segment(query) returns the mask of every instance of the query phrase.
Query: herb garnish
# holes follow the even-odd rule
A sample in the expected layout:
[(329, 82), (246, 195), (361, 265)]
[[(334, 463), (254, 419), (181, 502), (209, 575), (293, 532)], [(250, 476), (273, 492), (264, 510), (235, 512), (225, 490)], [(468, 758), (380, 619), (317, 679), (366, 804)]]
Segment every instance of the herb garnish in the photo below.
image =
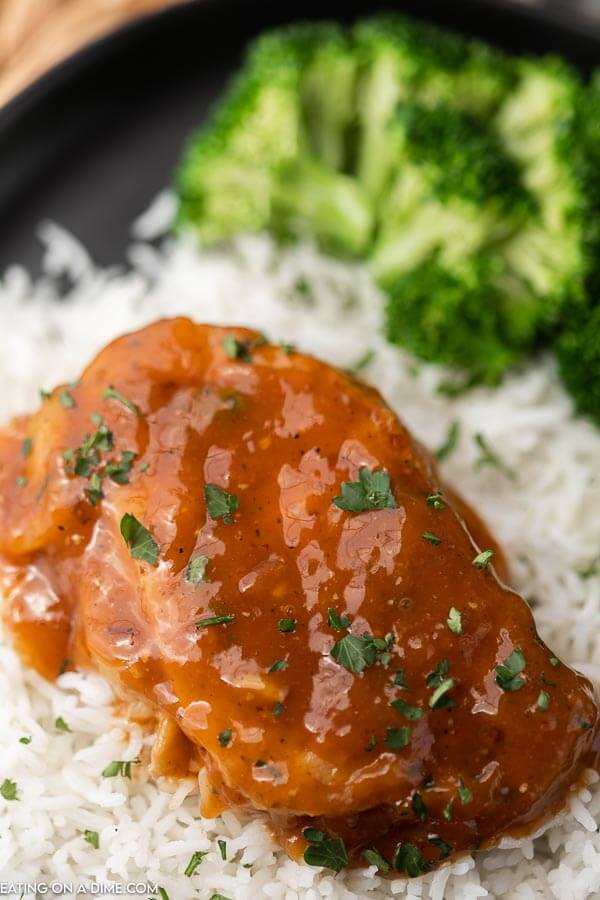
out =
[(443, 810), (443, 816), (446, 821), (451, 821), (453, 813), (453, 798), (451, 798), (446, 805)]
[(217, 842), (222, 860), (225, 861), (227, 860), (227, 845), (226, 841), (222, 840), (218, 840)]
[(447, 677), (450, 667), (449, 660), (444, 659), (437, 665), (436, 669), (427, 676), (426, 681), (427, 686), (434, 689), (433, 693), (429, 701), (429, 705), (432, 709), (447, 708), (454, 706), (454, 701), (446, 695), (455, 685), (454, 678)]
[(472, 565), (480, 569), (484, 569), (488, 567), (490, 561), (494, 555), (494, 550), (488, 549), (479, 553), (472, 561)]
[(142, 560), (153, 566), (157, 565), (159, 554), (159, 547), (149, 531), (143, 526), (133, 514), (125, 513), (121, 520), (120, 527), (121, 534), (130, 550), (132, 558)]
[(139, 764), (140, 760), (137, 758), (129, 761), (117, 760), (110, 762), (101, 773), (102, 777), (107, 778), (121, 776), (131, 779), (131, 766), (135, 764)]
[(21, 455), (26, 458), (31, 454), (33, 447), (33, 441), (31, 437), (26, 437), (22, 442), (20, 449)]
[(191, 558), (186, 567), (184, 573), (184, 580), (192, 585), (196, 585), (204, 581), (204, 578), (208, 562), (208, 557), (202, 555), (198, 555)]
[(440, 494), (439, 493), (435, 493), (426, 497), (426, 502), (428, 506), (437, 510), (442, 510), (446, 508), (446, 504), (444, 503)]
[(58, 399), (63, 408), (67, 409), (71, 409), (75, 408), (77, 404), (72, 395), (68, 390), (63, 390), (59, 392)]
[(516, 648), (505, 660), (504, 663), (495, 667), (497, 685), (503, 690), (507, 692), (513, 692), (519, 690), (525, 684), (525, 680), (520, 676), (526, 667), (526, 663), (524, 655), (520, 648)]
[(550, 703), (550, 696), (548, 692), (541, 690), (538, 696), (537, 703), (537, 707), (543, 711), (547, 711)]
[(17, 784), (9, 779), (5, 779), (0, 786), (0, 794), (5, 800), (9, 801), (13, 801), (17, 799)]
[(478, 468), (488, 465), (496, 468), (511, 480), (515, 480), (515, 474), (510, 468), (506, 466), (494, 450), (490, 447), (485, 438), (481, 433), (474, 434), (474, 439), (481, 451), (480, 455), (475, 464)]
[(102, 482), (101, 477), (98, 472), (94, 472), (89, 479), (89, 485), (84, 490), (84, 492), (90, 502), (91, 505), (95, 507), (104, 497), (104, 493), (102, 487)]
[(106, 463), (105, 471), (112, 481), (120, 485), (124, 485), (129, 483), (129, 476), (136, 456), (136, 452), (126, 450), (121, 452), (121, 457), (120, 461), (114, 461)]
[(332, 608), (328, 608), (328, 625), (336, 630), (341, 630), (349, 628), (350, 624), (350, 619), (345, 615), (338, 614), (336, 610)]
[(23, 476), (18, 476), (15, 481), (15, 485), (20, 488), (22, 488), (26, 487), (28, 483), (28, 479), (27, 478)]
[(368, 367), (375, 357), (375, 352), (373, 349), (369, 349), (352, 365), (350, 371), (355, 374), (358, 374), (363, 371)]
[(68, 733), (71, 733), (71, 729), (67, 723), (62, 717), (58, 717), (55, 721), (55, 728), (60, 731)]
[(344, 842), (340, 837), (332, 838), (326, 837), (324, 833), (314, 828), (306, 828), (303, 832), (304, 838), (310, 843), (304, 852), (304, 861), (308, 864), (314, 866), (322, 866), (330, 868), (337, 872), (341, 871), (348, 863), (348, 857)]
[(440, 853), (439, 857), (440, 861), (448, 858), (453, 848), (440, 837), (437, 836), (433, 836), (428, 838), (429, 843), (438, 848)]
[(343, 510), (353, 512), (358, 512), (388, 508), (396, 508), (397, 504), (392, 492), (389, 474), (384, 470), (372, 472), (364, 465), (359, 471), (359, 480), (355, 482), (342, 482), (341, 489), (341, 496), (335, 497), (333, 501), (334, 505)]
[(357, 674), (361, 672), (367, 667), (379, 662), (384, 666), (388, 666), (391, 656), (390, 650), (394, 639), (393, 634), (388, 634), (382, 639), (373, 637), (367, 633), (361, 636), (349, 634), (335, 642), (331, 650), (331, 656), (341, 665), (349, 671)]
[(32, 738), (29, 736), (24, 736), (20, 738), (19, 739), (19, 743), (26, 745), (30, 744), (32, 742)]
[(272, 714), (276, 717), (281, 716), (285, 710), (284, 703), (278, 702), (274, 704), (272, 710)]
[(411, 721), (415, 721), (421, 718), (424, 714), (424, 710), (419, 707), (412, 706), (407, 703), (401, 698), (396, 699), (389, 704), (406, 718)]
[(222, 345), (227, 356), (232, 359), (238, 359), (247, 363), (251, 362), (251, 357), (249, 351), (249, 343), (238, 340), (232, 335), (227, 335), (223, 338)]
[(551, 656), (549, 660), (550, 664), (554, 667), (558, 665), (559, 661), (557, 657), (553, 656)]
[(383, 742), (388, 749), (395, 750), (401, 749), (405, 747), (410, 743), (411, 735), (411, 730), (409, 726), (403, 726), (397, 729), (388, 727), (386, 730), (386, 736)]
[(411, 804), (413, 811), (419, 820), (423, 821), (427, 819), (428, 812), (427, 808), (419, 792), (415, 792), (412, 797)]
[(451, 425), (444, 443), (439, 447), (435, 453), (438, 460), (442, 461), (448, 458), (456, 448), (460, 433), (460, 424), (455, 420)]
[(204, 493), (209, 516), (214, 519), (218, 518), (222, 518), (225, 523), (232, 524), (233, 520), (233, 514), (239, 507), (239, 501), (236, 495), (229, 493), (220, 487), (214, 484), (206, 484), (204, 488)]
[(99, 839), (99, 834), (97, 831), (85, 830), (84, 833), (84, 840), (88, 843), (95, 849), (99, 849), (100, 842)]
[(105, 400), (113, 399), (119, 402), (127, 409), (137, 417), (143, 416), (138, 406), (122, 394), (109, 385), (104, 391), (102, 395), (102, 400), (107, 401)]
[(287, 669), (289, 665), (287, 659), (276, 659), (270, 666), (267, 671), (269, 674), (274, 672), (283, 671)]
[(235, 616), (234, 614), (226, 614), (222, 615), (217, 615), (196, 621), (194, 624), (197, 629), (219, 625), (228, 625), (234, 622)]
[(451, 607), (449, 613), (447, 620), (447, 625), (450, 631), (458, 635), (462, 634), (462, 621), (461, 612), (454, 607)]
[(232, 729), (225, 729), (218, 734), (218, 741), (221, 747), (225, 748), (229, 746), (232, 736)]
[(407, 689), (408, 687), (405, 677), (404, 670), (400, 669), (395, 672), (394, 678), (394, 684), (399, 687)]
[(365, 849), (362, 855), (370, 865), (375, 865), (380, 872), (385, 875), (389, 874), (390, 869), (390, 865), (385, 858), (376, 849)]
[(394, 866), (398, 872), (405, 872), (412, 878), (417, 877), (422, 874), (429, 872), (432, 868), (432, 864), (426, 861), (416, 846), (410, 843), (400, 843), (396, 849), (394, 859)]
[(422, 533), (422, 538), (431, 544), (435, 546), (442, 544), (442, 539), (437, 536), (430, 531), (426, 531)]
[(279, 620), (278, 626), (280, 633), (291, 633), (295, 631), (296, 627), (296, 620), (292, 618), (284, 618)]
[(466, 787), (462, 779), (461, 778), (458, 788), (458, 794), (461, 801), (462, 805), (466, 805), (470, 803), (473, 798), (473, 794), (470, 788)]
[(184, 871), (184, 875), (188, 877), (188, 878), (192, 877), (208, 852), (209, 851), (194, 851)]

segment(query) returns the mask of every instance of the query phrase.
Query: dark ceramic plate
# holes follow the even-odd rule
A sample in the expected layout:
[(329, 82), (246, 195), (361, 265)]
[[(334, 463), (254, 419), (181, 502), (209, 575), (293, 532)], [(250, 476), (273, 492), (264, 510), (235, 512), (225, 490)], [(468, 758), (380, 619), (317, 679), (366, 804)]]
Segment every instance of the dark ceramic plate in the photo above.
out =
[(412, 0), (392, 2), (367, 0), (274, 0), (258, 4), (245, 0), (197, 0), (133, 24), (89, 46), (57, 67), (0, 111), (0, 272), (13, 260), (38, 269), (40, 250), (35, 234), (37, 222), (50, 218), (70, 229), (86, 244), (97, 261), (104, 264), (122, 261), (130, 222), (145, 209), (154, 195), (169, 182), (186, 136), (203, 118), (237, 64), (247, 41), (262, 29), (300, 18), (333, 18), (347, 20), (382, 9), (399, 9), (467, 33), (479, 35), (511, 50), (532, 52), (559, 51), (584, 69), (600, 63), (600, 33), (569, 11), (521, 8), (506, 0)]

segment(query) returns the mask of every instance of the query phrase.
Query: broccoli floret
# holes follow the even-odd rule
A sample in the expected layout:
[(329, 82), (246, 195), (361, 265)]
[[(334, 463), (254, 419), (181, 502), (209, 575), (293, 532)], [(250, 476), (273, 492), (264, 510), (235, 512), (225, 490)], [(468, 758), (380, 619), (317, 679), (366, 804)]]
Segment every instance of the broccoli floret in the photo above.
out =
[(283, 52), (283, 48), (276, 42), (265, 39), (257, 44), (251, 61), (234, 82), (227, 97), (217, 108), (212, 123), (191, 138), (177, 176), (177, 184), (180, 201), (179, 223), (194, 228), (203, 242), (210, 244), (227, 238), (238, 232), (261, 230), (268, 227), (271, 219), (271, 195), (278, 166), (297, 155), (300, 138), (300, 112), (298, 90), (300, 72), (297, 59)]
[(386, 308), (386, 333), (389, 340), (406, 347), (418, 356), (429, 361), (443, 363), (468, 372), (472, 378), (494, 384), (506, 368), (518, 359), (519, 352), (512, 339), (504, 330), (507, 297), (494, 284), (497, 260), (490, 256), (449, 268), (434, 260), (429, 260), (401, 276), (388, 290), (389, 299)]
[(180, 223), (192, 225), (205, 243), (220, 241), (236, 233), (270, 228), (281, 234), (314, 235), (326, 248), (349, 256), (367, 253), (372, 227), (372, 212), (359, 184), (342, 172), (350, 157), (350, 136), (353, 121), (356, 64), (343, 29), (327, 23), (299, 25), (267, 34), (252, 45), (244, 67), (211, 124), (192, 139), (179, 172)]
[(517, 62), (519, 82), (498, 113), (497, 127), (506, 149), (522, 166), (524, 183), (537, 202), (538, 213), (521, 232), (514, 235), (501, 250), (509, 270), (537, 299), (541, 329), (551, 334), (567, 305), (584, 303), (586, 271), (589, 262), (585, 248), (587, 179), (581, 177), (581, 147), (577, 112), (583, 92), (580, 81), (564, 62), (551, 57), (542, 59), (524, 59)]
[(494, 131), (481, 118), (440, 105), (430, 108), (416, 103), (402, 103), (387, 130), (387, 141), (392, 146), (396, 169), (385, 200), (380, 204), (379, 233), (372, 257), (372, 268), (381, 285), (386, 286), (404, 272), (436, 254), (443, 265), (453, 264), (505, 238), (518, 228), (533, 209), (531, 198), (521, 185), (519, 167), (505, 153)]
[(507, 57), (484, 44), (394, 15), (385, 15), (360, 22), (355, 26), (354, 33), (361, 69), (358, 91), (358, 108), (361, 133), (358, 155), (358, 178), (376, 198), (385, 187), (394, 161), (385, 130), (401, 100), (409, 100), (432, 106), (443, 103), (455, 109), (481, 114), (491, 114), (499, 105), (514, 81), (511, 63)]

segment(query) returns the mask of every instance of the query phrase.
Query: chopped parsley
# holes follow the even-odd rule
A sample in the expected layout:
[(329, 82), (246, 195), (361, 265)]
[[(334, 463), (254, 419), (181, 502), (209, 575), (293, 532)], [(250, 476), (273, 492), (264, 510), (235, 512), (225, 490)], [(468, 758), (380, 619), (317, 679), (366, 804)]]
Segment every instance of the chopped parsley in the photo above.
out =
[(39, 388), (39, 395), (42, 402), (45, 402), (51, 398), (52, 392), (47, 390), (43, 388)]
[(422, 708), (409, 705), (409, 704), (401, 698), (396, 699), (389, 704), (406, 718), (411, 721), (415, 721), (419, 719), (423, 716), (424, 712)]
[(285, 710), (284, 703), (278, 702), (274, 704), (272, 710), (272, 714), (276, 717), (281, 716)]
[(453, 814), (453, 798), (451, 798), (446, 805), (443, 810), (443, 816), (446, 821), (451, 821)]
[(441, 538), (429, 531), (422, 532), (422, 538), (431, 544), (436, 546), (441, 544), (442, 542)]
[(551, 656), (549, 660), (550, 664), (554, 667), (558, 665), (559, 663), (559, 659), (556, 657), (555, 656)]
[(405, 676), (404, 670), (400, 669), (395, 672), (394, 679), (394, 684), (399, 687), (407, 689), (408, 687)]
[(28, 482), (27, 478), (23, 476), (18, 476), (15, 481), (15, 485), (19, 488), (23, 488), (27, 486)]
[(225, 748), (229, 746), (231, 742), (232, 736), (232, 729), (225, 729), (218, 734), (218, 741), (221, 747)]
[(191, 558), (184, 572), (184, 580), (193, 585), (197, 585), (205, 580), (206, 569), (208, 564), (208, 557), (202, 555), (198, 555)]
[(447, 625), (450, 631), (458, 635), (462, 634), (462, 621), (461, 612), (454, 607), (451, 607), (449, 613), (447, 620)]
[(396, 508), (397, 504), (392, 492), (389, 474), (384, 470), (372, 472), (364, 465), (359, 471), (359, 480), (355, 482), (342, 482), (341, 489), (341, 496), (335, 497), (333, 501), (334, 505), (343, 510), (351, 512), (358, 512), (388, 508)]
[(375, 357), (375, 351), (369, 348), (351, 367), (351, 373), (358, 374), (367, 369)]
[(348, 857), (344, 842), (340, 837), (332, 838), (326, 837), (324, 833), (314, 828), (307, 828), (302, 832), (309, 845), (304, 852), (304, 861), (308, 864), (314, 866), (322, 866), (330, 868), (337, 872), (341, 871), (348, 863)]
[(288, 661), (285, 659), (276, 659), (270, 666), (267, 671), (269, 674), (272, 673), (286, 670), (288, 667)]
[(460, 424), (455, 420), (451, 425), (444, 443), (436, 450), (435, 454), (438, 460), (442, 461), (448, 458), (453, 453), (457, 446), (460, 433)]
[(139, 764), (140, 760), (136, 758), (128, 761), (118, 760), (113, 761), (107, 765), (100, 775), (105, 778), (120, 776), (131, 779), (131, 766), (135, 764)]
[(525, 683), (525, 679), (520, 676), (526, 666), (525, 656), (520, 648), (516, 648), (505, 660), (504, 663), (495, 667), (496, 677), (496, 684), (503, 690), (507, 692), (514, 692), (522, 688)]
[(410, 743), (411, 735), (411, 730), (409, 726), (403, 726), (397, 729), (388, 727), (386, 730), (386, 736), (383, 742), (388, 749), (397, 750), (404, 748)]
[(428, 811), (426, 806), (419, 792), (415, 792), (412, 797), (411, 804), (413, 811), (417, 817), (421, 821), (425, 821), (428, 815)]
[(26, 745), (30, 744), (32, 742), (32, 738), (29, 736), (24, 736), (20, 738), (19, 739), (19, 743)]
[(480, 455), (475, 464), (477, 468), (488, 466), (495, 467), (511, 480), (515, 480), (515, 475), (513, 471), (505, 465), (501, 459), (494, 450), (490, 447), (485, 438), (480, 432), (474, 435), (474, 439), (480, 450)]
[(390, 869), (390, 865), (386, 859), (376, 849), (365, 849), (362, 854), (365, 860), (371, 865), (375, 865), (380, 872), (385, 875), (389, 874)]
[(279, 620), (278, 626), (280, 633), (291, 633), (295, 631), (296, 627), (296, 620), (292, 618), (284, 618)]
[(20, 449), (21, 455), (26, 458), (31, 454), (33, 447), (33, 441), (31, 437), (26, 437), (22, 442)]
[(439, 849), (439, 857), (440, 861), (448, 858), (451, 853), (453, 849), (451, 845), (444, 841), (441, 837), (437, 836), (433, 836), (428, 838), (429, 843), (435, 846)]
[(222, 615), (217, 615), (196, 621), (194, 624), (197, 629), (219, 625), (228, 625), (234, 622), (235, 616), (234, 614), (226, 614)]
[(129, 477), (136, 455), (134, 451), (124, 450), (121, 454), (121, 459), (118, 461), (111, 461), (106, 464), (105, 471), (109, 478), (117, 484), (124, 485), (129, 483)]
[(95, 849), (99, 849), (100, 844), (99, 835), (98, 831), (86, 830), (84, 832), (84, 840), (88, 843)]
[(431, 870), (432, 865), (424, 859), (421, 853), (416, 846), (411, 843), (400, 843), (396, 849), (394, 857), (394, 866), (397, 871), (406, 873), (411, 878), (417, 877)]
[(184, 875), (188, 877), (188, 878), (192, 877), (208, 852), (209, 851), (194, 851), (184, 871)]
[(55, 721), (55, 728), (60, 731), (68, 733), (71, 733), (71, 729), (67, 723), (62, 717), (58, 717)]
[(345, 615), (340, 615), (334, 608), (328, 608), (328, 625), (336, 630), (343, 630), (350, 627), (350, 619)]
[(461, 801), (462, 805), (466, 805), (470, 803), (473, 798), (473, 794), (470, 788), (466, 787), (461, 778), (458, 788), (458, 794)]
[(124, 540), (130, 550), (132, 558), (144, 561), (153, 566), (157, 565), (159, 554), (159, 546), (150, 533), (138, 520), (133, 514), (127, 513), (121, 518), (120, 530)]
[(72, 409), (76, 407), (76, 402), (72, 395), (69, 391), (65, 389), (59, 392), (58, 399), (63, 408), (68, 409)]
[(145, 462), (140, 465), (139, 469), (140, 473), (145, 473), (150, 468), (150, 464), (149, 462)]
[(365, 749), (366, 752), (371, 752), (375, 749), (376, 743), (376, 739), (374, 735), (371, 735), (371, 736)]
[(550, 696), (548, 692), (541, 690), (538, 696), (537, 703), (537, 707), (543, 711), (547, 711), (549, 707), (550, 701)]
[(446, 508), (446, 504), (444, 503), (440, 494), (439, 493), (435, 493), (428, 496), (426, 500), (427, 505), (432, 508), (438, 510), (442, 510)]
[(94, 472), (89, 479), (89, 485), (84, 490), (84, 492), (92, 506), (96, 506), (104, 497), (104, 493), (102, 487), (102, 480), (100, 475), (98, 472)]
[(472, 561), (472, 565), (480, 569), (486, 569), (494, 555), (494, 550), (488, 549), (478, 553)]
[(429, 701), (429, 705), (432, 709), (447, 708), (452, 707), (454, 704), (451, 698), (447, 696), (448, 692), (455, 686), (454, 678), (447, 677), (450, 667), (449, 660), (444, 659), (437, 665), (436, 669), (427, 676), (426, 681), (427, 686), (434, 689)]
[(236, 495), (229, 493), (220, 487), (214, 484), (206, 484), (204, 488), (204, 493), (209, 516), (214, 519), (221, 518), (227, 524), (232, 524), (233, 520), (233, 514), (239, 507), (239, 501)]
[(160, 900), (170, 900), (169, 896), (167, 892), (162, 886), (158, 886), (157, 888), (159, 896), (160, 896)]
[(226, 841), (222, 840), (218, 840), (217, 842), (222, 860), (225, 861), (227, 860), (227, 845)]
[(120, 403), (133, 414), (139, 418), (142, 414), (138, 406), (122, 394), (109, 385), (104, 391), (102, 395), (102, 400), (106, 401), (107, 400), (114, 399)]
[(222, 345), (227, 356), (232, 359), (238, 359), (247, 363), (251, 362), (251, 357), (249, 351), (249, 346), (248, 342), (241, 341), (237, 339), (232, 335), (227, 335), (223, 338)]
[(17, 784), (9, 779), (5, 779), (0, 786), (0, 794), (5, 800), (9, 801), (13, 801), (17, 799)]

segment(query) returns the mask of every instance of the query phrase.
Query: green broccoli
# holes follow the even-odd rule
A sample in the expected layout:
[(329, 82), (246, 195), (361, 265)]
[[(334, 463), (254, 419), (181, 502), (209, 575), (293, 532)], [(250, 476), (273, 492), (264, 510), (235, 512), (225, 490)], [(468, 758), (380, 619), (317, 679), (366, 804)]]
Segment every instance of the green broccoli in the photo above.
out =
[(368, 250), (372, 227), (371, 205), (359, 184), (343, 173), (348, 163), (353, 117), (356, 64), (343, 29), (327, 23), (294, 26), (263, 36), (250, 48), (245, 66), (216, 114), (212, 125), (192, 138), (178, 174), (181, 224), (193, 226), (203, 242), (209, 244), (231, 237), (235, 233), (272, 228), (276, 233), (296, 236), (315, 235), (326, 248), (345, 255), (364, 255)]
[(512, 67), (506, 56), (484, 44), (426, 25), (417, 23), (398, 15), (389, 14), (358, 22), (353, 31), (360, 65), (360, 74), (358, 86), (358, 112), (361, 131), (358, 153), (357, 177), (373, 196), (378, 197), (385, 188), (394, 161), (386, 135), (386, 131), (400, 101), (414, 101), (431, 106), (443, 103), (455, 109), (484, 115), (491, 114), (499, 105), (512, 85)]

